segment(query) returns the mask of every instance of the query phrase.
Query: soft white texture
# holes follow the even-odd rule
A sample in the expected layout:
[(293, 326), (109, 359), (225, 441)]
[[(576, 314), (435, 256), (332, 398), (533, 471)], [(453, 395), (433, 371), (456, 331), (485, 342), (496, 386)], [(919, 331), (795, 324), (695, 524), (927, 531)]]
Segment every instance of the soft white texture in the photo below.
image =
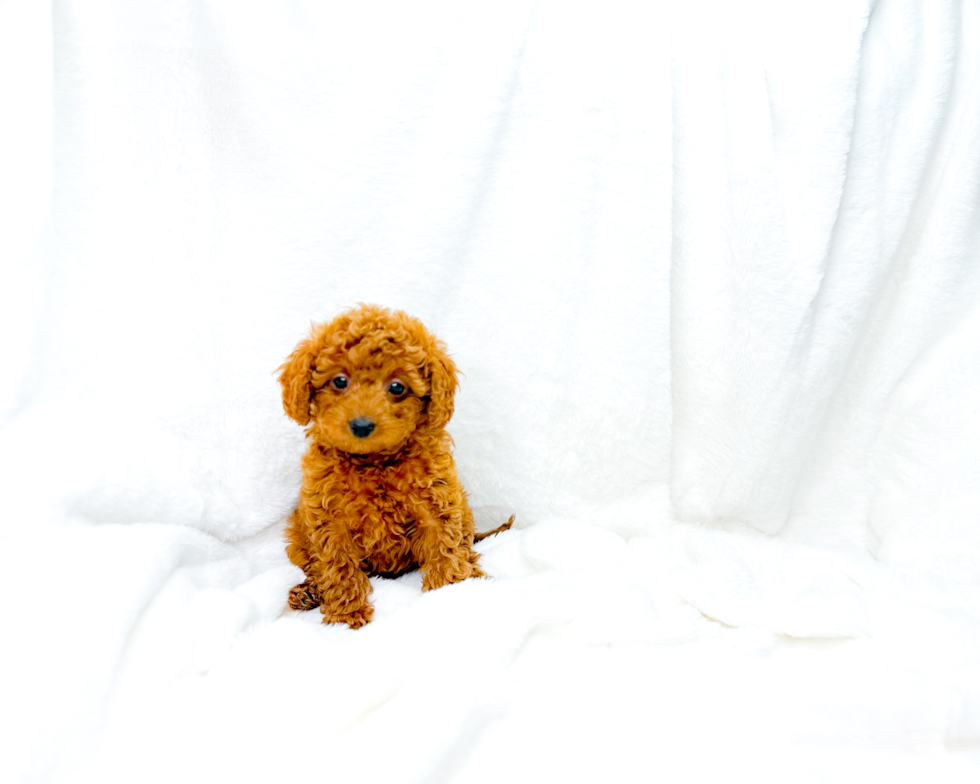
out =
[[(403, 781), (976, 781), (980, 770), (980, 16), (976, 0), (699, 3), (502, 1), (397, 3), (65, 2), (49, 6), (0, 2), (0, 218), (0, 373), (0, 598), (5, 642), (0, 659), (0, 780), (24, 782)], [(283, 415), (274, 371), (310, 325), (362, 300), (411, 311), (446, 342), (464, 375), (452, 424), (458, 466), (482, 529), (517, 513), (517, 529), (481, 544), (490, 579), (421, 594), (419, 575), (374, 583), (375, 622), (356, 632), (283, 610), (286, 592), (301, 576), (283, 554), (282, 527), (296, 500), (303, 433)]]

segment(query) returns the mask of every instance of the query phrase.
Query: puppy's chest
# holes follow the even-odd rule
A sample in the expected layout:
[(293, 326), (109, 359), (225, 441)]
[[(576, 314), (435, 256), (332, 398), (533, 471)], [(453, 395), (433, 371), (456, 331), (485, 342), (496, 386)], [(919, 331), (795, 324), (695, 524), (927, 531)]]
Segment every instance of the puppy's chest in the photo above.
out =
[(330, 517), (341, 517), (351, 532), (369, 542), (408, 533), (414, 521), (413, 498), (417, 508), (419, 487), (396, 466), (388, 469), (371, 466), (338, 466), (319, 477), (307, 490), (313, 505), (322, 507)]
[(345, 488), (343, 494), (349, 499), (357, 499), (357, 506), (362, 508), (365, 512), (372, 510), (387, 517), (402, 518), (410, 513), (405, 502), (412, 489), (406, 486), (405, 479), (394, 472), (374, 469), (352, 471), (344, 477)]
[(348, 528), (355, 543), (365, 554), (374, 569), (382, 572), (397, 571), (406, 567), (410, 549), (410, 541), (415, 522), (407, 498), (412, 489), (406, 486), (406, 478), (397, 472), (371, 468), (352, 471), (346, 475), (344, 496), (348, 499), (343, 512)]

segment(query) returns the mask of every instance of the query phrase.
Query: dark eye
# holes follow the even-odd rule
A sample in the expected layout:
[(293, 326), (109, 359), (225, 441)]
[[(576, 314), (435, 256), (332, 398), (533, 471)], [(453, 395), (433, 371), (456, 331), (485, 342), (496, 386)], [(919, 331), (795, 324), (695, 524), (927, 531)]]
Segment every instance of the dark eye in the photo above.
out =
[(347, 376), (343, 374), (339, 374), (332, 379), (331, 383), (334, 388), (340, 390), (345, 389), (348, 385), (349, 381)]
[(388, 389), (389, 393), (395, 396), (401, 396), (406, 390), (406, 386), (399, 381), (395, 380), (389, 384)]

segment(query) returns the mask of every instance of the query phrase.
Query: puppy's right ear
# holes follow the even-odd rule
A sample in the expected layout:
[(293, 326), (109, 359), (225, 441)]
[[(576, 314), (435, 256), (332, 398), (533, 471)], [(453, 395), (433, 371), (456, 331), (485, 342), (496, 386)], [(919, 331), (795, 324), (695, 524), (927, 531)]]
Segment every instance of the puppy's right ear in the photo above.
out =
[(279, 380), (282, 387), (283, 406), (287, 415), (301, 425), (307, 425), (311, 418), (310, 404), (313, 394), (312, 373), (317, 355), (314, 346), (314, 339), (310, 338), (300, 343), (279, 369), (280, 373)]

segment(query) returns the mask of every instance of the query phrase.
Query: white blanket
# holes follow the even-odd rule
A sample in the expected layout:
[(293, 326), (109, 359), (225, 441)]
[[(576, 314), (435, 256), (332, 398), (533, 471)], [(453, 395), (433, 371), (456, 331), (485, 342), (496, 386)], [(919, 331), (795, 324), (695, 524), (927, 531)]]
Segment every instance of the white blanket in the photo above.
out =
[[(835, 2), (318, 2), (18, 3), (0, 2), (0, 207), (0, 521), (0, 780), (17, 782), (526, 781), (978, 781), (980, 755), (980, 5), (974, 0)], [(419, 575), (374, 582), (375, 621), (357, 632), (285, 610), (286, 592), (301, 576), (285, 557), (281, 533), (299, 490), (303, 432), (283, 414), (274, 371), (310, 326), (362, 301), (411, 311), (447, 343), (463, 374), (452, 423), (457, 462), (481, 529), (517, 514), (516, 528), (479, 545), (492, 577), (421, 594)]]

